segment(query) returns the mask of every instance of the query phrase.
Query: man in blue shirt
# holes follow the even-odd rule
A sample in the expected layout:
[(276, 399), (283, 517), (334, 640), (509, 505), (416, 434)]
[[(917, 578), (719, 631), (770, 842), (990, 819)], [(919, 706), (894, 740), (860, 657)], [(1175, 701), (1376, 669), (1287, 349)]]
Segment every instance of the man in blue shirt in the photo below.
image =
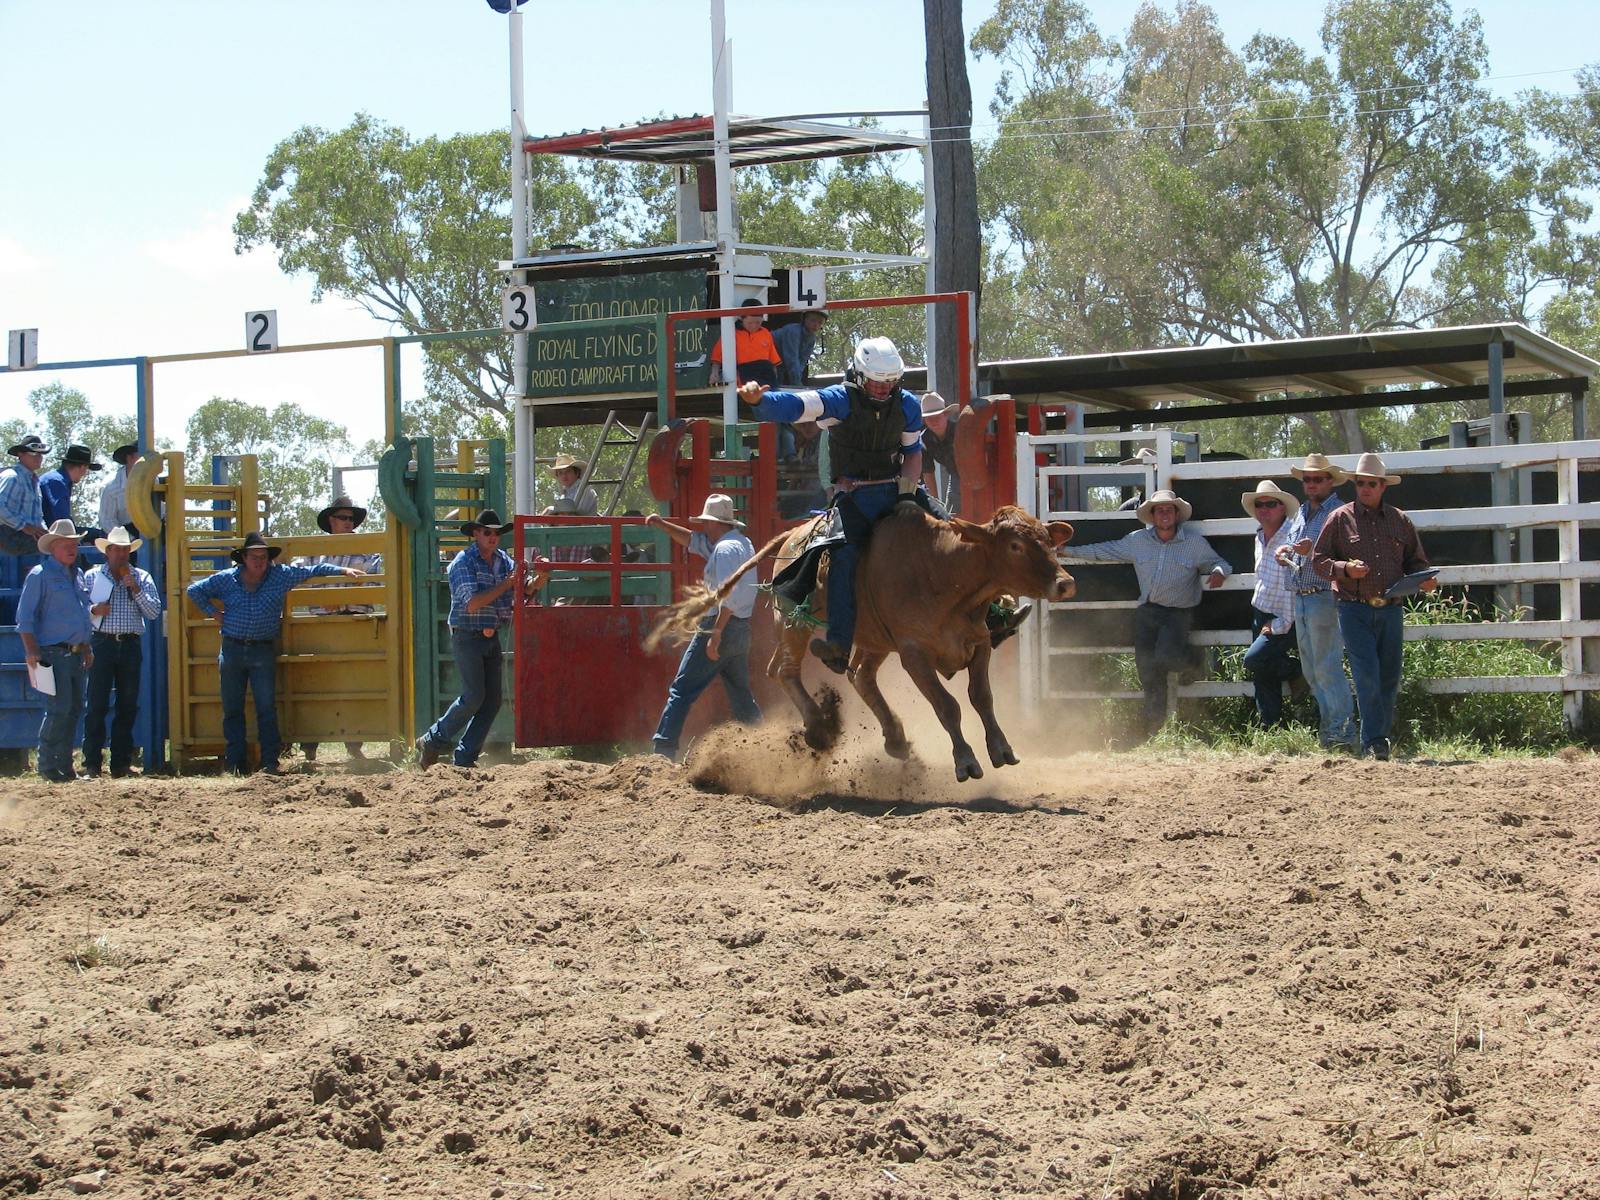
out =
[(312, 566), (287, 566), (274, 563), (282, 548), (268, 545), (260, 533), (251, 531), (230, 555), (236, 565), (190, 584), (186, 593), (203, 617), (218, 620), (222, 633), (219, 660), (226, 770), (243, 775), (246, 765), (245, 688), (254, 696), (262, 771), (277, 775), (282, 747), (275, 707), (277, 643), (287, 594), (309, 578), (340, 575), (361, 576), (361, 571), (325, 563)]
[(85, 728), (82, 746), (84, 772), (91, 777), (100, 775), (106, 736), (106, 718), (115, 691), (115, 705), (110, 736), (110, 773), (113, 778), (124, 778), (132, 771), (133, 733), (139, 702), (145, 621), (159, 619), (163, 608), (150, 573), (131, 564), (131, 555), (143, 543), (131, 537), (126, 527), (118, 526), (94, 542), (106, 559), (86, 572), (94, 625), (92, 666), (89, 674)]
[(72, 741), (83, 713), (86, 678), (92, 659), (88, 587), (76, 564), (81, 534), (69, 520), (56, 521), (37, 542), (37, 551), (47, 557), (26, 576), (17, 604), (17, 625), (31, 682), (42, 668), (49, 668), (53, 676), (53, 693), (45, 690), (45, 713), (39, 732), (37, 763), (40, 776), (50, 782), (65, 783), (77, 779), (72, 764)]
[(826, 309), (813, 309), (806, 312), (802, 318), (779, 326), (772, 331), (771, 336), (781, 358), (777, 372), (779, 385), (790, 390), (802, 387), (806, 379), (809, 362), (814, 352), (818, 333), (827, 316)]
[(102, 464), (94, 462), (89, 447), (73, 444), (68, 447), (58, 468), (42, 477), (40, 483), (44, 520), (48, 523), (71, 518), (71, 495), (74, 488), (88, 472), (102, 470)]
[(38, 435), (30, 435), (7, 451), (18, 461), (12, 468), (0, 474), (0, 552), (17, 555), (37, 553), (37, 540), (46, 533), (38, 473), (49, 448)]
[(790, 422), (812, 420), (828, 432), (830, 461), (837, 491), (834, 498), (847, 540), (830, 548), (827, 588), (828, 637), (811, 641), (810, 649), (828, 669), (842, 675), (848, 668), (856, 621), (855, 573), (861, 550), (869, 539), (873, 523), (891, 510), (901, 496), (915, 494), (922, 476), (922, 417), (917, 396), (899, 386), (905, 365), (893, 342), (885, 337), (866, 338), (856, 346), (845, 382), (819, 390), (797, 391), (769, 390), (757, 382), (742, 386), (739, 399), (754, 408), (756, 419)]
[(459, 552), (448, 566), (447, 577), (451, 600), (448, 619), (452, 650), (462, 689), (449, 708), (417, 741), (419, 767), (428, 768), (450, 749), (454, 766), (471, 767), (477, 760), (502, 702), (502, 651), (498, 630), (512, 620), (516, 569), (512, 558), (499, 548), (502, 537), (514, 528), (510, 523), (502, 524), (496, 510), (486, 509), (460, 527), (473, 543)]
[[(755, 571), (746, 572), (720, 607), (707, 614), (685, 651), (669, 691), (669, 696), (653, 738), (655, 753), (676, 759), (682, 729), (692, 704), (717, 677), (721, 678), (734, 719), (749, 726), (760, 722), (762, 715), (749, 684), (750, 620), (758, 590)], [(701, 514), (691, 520), (701, 528), (697, 530), (674, 524), (653, 513), (646, 517), (646, 524), (662, 527), (672, 540), (705, 560), (703, 583), (714, 593), (755, 552), (727, 494), (708, 495)]]

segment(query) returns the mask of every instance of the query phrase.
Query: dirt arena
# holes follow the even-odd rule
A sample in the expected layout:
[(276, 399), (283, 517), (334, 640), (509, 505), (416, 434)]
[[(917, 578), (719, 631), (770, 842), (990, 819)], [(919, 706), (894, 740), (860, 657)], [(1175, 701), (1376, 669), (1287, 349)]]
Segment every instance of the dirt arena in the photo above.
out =
[(1600, 816), (1600, 762), (1592, 758), (1456, 763), (1086, 754), (1040, 757), (959, 788), (935, 739), (917, 737), (929, 765), (901, 768), (854, 740), (837, 760), (817, 760), (766, 733), (712, 735), (688, 770), (654, 759), (274, 779), (94, 781), (63, 789), (8, 779), (0, 823), (0, 1195), (823, 1197), (1600, 1197)]

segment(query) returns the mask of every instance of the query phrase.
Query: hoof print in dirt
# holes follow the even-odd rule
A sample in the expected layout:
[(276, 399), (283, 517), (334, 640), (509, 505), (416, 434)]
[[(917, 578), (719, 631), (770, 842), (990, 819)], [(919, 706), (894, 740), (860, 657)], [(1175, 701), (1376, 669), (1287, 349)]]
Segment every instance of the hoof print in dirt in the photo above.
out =
[(442, 1135), (440, 1145), (443, 1150), (450, 1154), (460, 1154), (469, 1152), (475, 1149), (477, 1144), (474, 1135), (465, 1131), (451, 1131)]
[(435, 1036), (435, 1041), (443, 1050), (459, 1050), (471, 1045), (475, 1040), (475, 1033), (470, 1023), (462, 1022), (458, 1027), (440, 1030)]

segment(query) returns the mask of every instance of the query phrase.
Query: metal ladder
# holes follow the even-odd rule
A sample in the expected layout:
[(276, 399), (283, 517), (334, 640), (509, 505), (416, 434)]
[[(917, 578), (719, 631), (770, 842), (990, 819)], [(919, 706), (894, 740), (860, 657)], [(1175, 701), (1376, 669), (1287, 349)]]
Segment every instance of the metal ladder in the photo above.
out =
[[(636, 430), (632, 430), (620, 420), (614, 410), (607, 414), (594, 450), (589, 457), (577, 488), (579, 496), (586, 485), (594, 487), (600, 499), (598, 515), (613, 516), (622, 500), (624, 490), (632, 476), (641, 448), (647, 444), (649, 434), (656, 425), (655, 412), (647, 412)], [(594, 474), (603, 451), (612, 448), (627, 448), (627, 456), (618, 478), (596, 478)], [(609, 488), (609, 499), (605, 490)]]

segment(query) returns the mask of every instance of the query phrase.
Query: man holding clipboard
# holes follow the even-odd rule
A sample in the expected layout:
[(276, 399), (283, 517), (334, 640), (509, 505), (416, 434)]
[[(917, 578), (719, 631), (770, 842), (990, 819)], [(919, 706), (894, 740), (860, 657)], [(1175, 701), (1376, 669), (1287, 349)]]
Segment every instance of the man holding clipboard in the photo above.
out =
[(1349, 474), (1355, 483), (1357, 499), (1331, 513), (1313, 549), (1312, 566), (1320, 577), (1331, 580), (1339, 601), (1338, 616), (1355, 689), (1360, 723), (1361, 752), (1384, 762), (1391, 756), (1389, 739), (1401, 677), (1403, 657), (1403, 601), (1409, 595), (1437, 588), (1412, 520), (1402, 511), (1382, 499), (1387, 488), (1400, 482), (1399, 475), (1389, 474), (1378, 454), (1364, 453)]
[(23, 645), (30, 684), (45, 697), (45, 713), (39, 732), (37, 767), (40, 776), (51, 783), (68, 783), (77, 778), (72, 765), (73, 739), (84, 708), (85, 679), (92, 662), (88, 585), (76, 565), (81, 535), (69, 518), (55, 521), (37, 541), (38, 550), (46, 559), (28, 572), (17, 604), (17, 629)]

